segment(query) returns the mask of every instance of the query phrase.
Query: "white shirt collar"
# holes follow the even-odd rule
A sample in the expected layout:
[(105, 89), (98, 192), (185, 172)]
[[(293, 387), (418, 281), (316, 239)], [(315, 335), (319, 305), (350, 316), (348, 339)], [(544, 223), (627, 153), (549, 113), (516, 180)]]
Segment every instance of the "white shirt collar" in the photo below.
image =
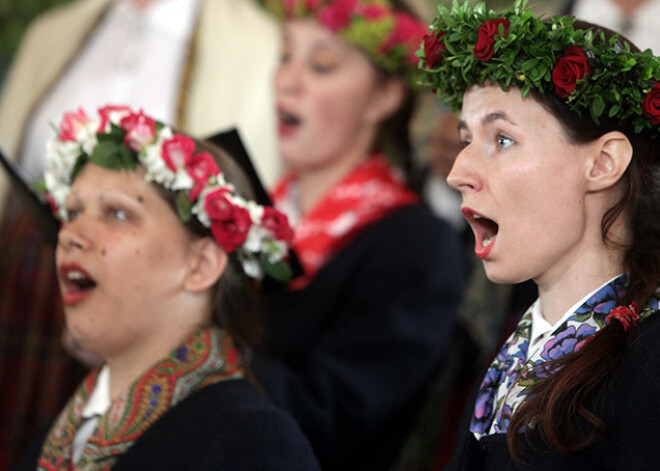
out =
[(568, 309), (558, 321), (553, 325), (548, 322), (543, 315), (539, 297), (530, 308), (532, 313), (532, 321), (530, 341), (530, 347), (534, 345), (543, 337), (550, 334), (555, 328), (563, 323), (585, 302), (598, 291), (621, 275), (617, 275), (590, 292), (570, 307)]
[(89, 418), (98, 415), (103, 415), (111, 407), (110, 386), (110, 375), (108, 366), (104, 365), (98, 376), (96, 385), (82, 411), (83, 418)]

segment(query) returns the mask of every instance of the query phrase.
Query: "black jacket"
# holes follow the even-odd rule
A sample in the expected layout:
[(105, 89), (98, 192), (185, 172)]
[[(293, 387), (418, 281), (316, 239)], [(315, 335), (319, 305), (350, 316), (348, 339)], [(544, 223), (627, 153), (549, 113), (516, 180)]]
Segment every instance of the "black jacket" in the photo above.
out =
[(536, 435), (531, 436), (535, 451), (527, 450), (525, 467), (519, 468), (515, 466), (509, 454), (504, 433), (483, 437), (478, 442), (468, 430), (470, 416), (474, 406), (474, 400), (469, 402), (470, 406), (466, 411), (453, 458), (448, 470), (556, 470), (560, 471), (579, 470), (605, 471), (610, 470), (655, 470), (660, 468), (660, 312), (656, 312), (630, 332), (630, 348), (618, 370), (613, 384), (606, 394), (604, 401), (589, 406), (606, 424), (606, 432), (600, 435), (594, 444), (583, 451), (572, 455), (564, 455), (551, 451)]
[[(296, 424), (287, 414), (271, 405), (251, 384), (244, 380), (227, 380), (205, 387), (183, 400), (157, 420), (116, 463), (112, 471), (155, 470), (163, 471), (200, 470), (265, 471), (318, 470), (319, 466), (307, 441)], [(34, 471), (47, 430), (46, 428), (30, 445), (16, 471)]]
[(324, 470), (386, 470), (396, 457), (410, 429), (424, 388), (442, 367), (462, 290), (464, 269), (459, 240), (450, 228), (438, 219), (425, 206), (415, 205), (400, 209), (368, 227), (324, 266), (310, 285), (299, 291), (273, 289), (268, 292), (267, 338), (265, 351), (255, 356), (252, 365), (255, 376), (275, 402), (291, 413), (309, 438)]

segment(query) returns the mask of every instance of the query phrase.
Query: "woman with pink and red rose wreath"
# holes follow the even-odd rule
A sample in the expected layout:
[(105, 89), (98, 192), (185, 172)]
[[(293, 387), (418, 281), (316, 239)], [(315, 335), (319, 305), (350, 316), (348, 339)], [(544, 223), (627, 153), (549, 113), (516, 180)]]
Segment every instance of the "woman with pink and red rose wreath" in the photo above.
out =
[(227, 153), (181, 134), (143, 114), (124, 106), (106, 106), (90, 117), (82, 109), (64, 114), (57, 136), (48, 143), (44, 187), (54, 212), (62, 222), (56, 252), (56, 264), (67, 329), (78, 344), (106, 360), (101, 368), (91, 370), (54, 422), (32, 441), (18, 469), (23, 470), (276, 470), (319, 470), (318, 464), (309, 443), (294, 420), (267, 400), (250, 379), (245, 357), (259, 337), (254, 282), (270, 276), (283, 281), (290, 275), (287, 252), (292, 233), (284, 216), (251, 200), (245, 177)]
[(538, 287), (538, 299), (525, 314), (486, 371), (467, 408), (450, 469), (473, 470), (539, 469), (556, 470), (577, 469), (620, 470), (657, 469), (660, 456), (656, 435), (660, 421), (660, 223), (660, 59), (649, 50), (642, 52), (614, 32), (567, 17), (542, 18), (526, 10), (526, 0), (519, 0), (502, 13), (455, 3), (451, 9), (441, 8), (423, 48), (425, 77), (440, 99), (461, 112), (459, 127), (463, 147), (448, 177), (448, 183), (463, 193), (462, 211), (475, 233), (475, 253), (482, 259), (489, 279), (501, 283), (515, 283), (532, 279)]
[(382, 470), (391, 467), (412, 427), (424, 390), (445, 363), (462, 288), (463, 262), (458, 237), (423, 204), (419, 195), (408, 188), (402, 170), (411, 157), (408, 128), (414, 98), (412, 87), (419, 79), (416, 52), (428, 28), (396, 0), (267, 0), (264, 4), (283, 20), (283, 49), (275, 80), (280, 155), (289, 170), (272, 193), (275, 206), (287, 214), (294, 227), (294, 246), (304, 272), (284, 288), (266, 286), (265, 342), (251, 362), (256, 377), (275, 402), (291, 413), (309, 438), (324, 470)]

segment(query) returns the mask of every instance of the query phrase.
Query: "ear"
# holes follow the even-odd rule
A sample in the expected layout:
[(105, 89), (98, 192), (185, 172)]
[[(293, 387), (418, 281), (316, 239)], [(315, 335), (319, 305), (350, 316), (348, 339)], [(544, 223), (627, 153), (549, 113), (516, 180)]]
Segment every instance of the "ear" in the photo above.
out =
[(587, 162), (587, 187), (589, 191), (598, 191), (612, 187), (619, 181), (631, 162), (633, 151), (632, 145), (624, 133), (613, 131), (603, 135), (592, 144), (595, 146), (593, 154), (589, 158)]
[(201, 292), (211, 287), (216, 283), (223, 273), (228, 261), (228, 256), (222, 248), (210, 237), (205, 237), (193, 242), (191, 249), (191, 259), (189, 269), (184, 282), (185, 289), (192, 292)]
[(403, 79), (397, 78), (388, 78), (378, 84), (372, 98), (366, 116), (371, 123), (376, 124), (383, 122), (395, 113), (402, 104), (408, 92), (407, 87)]

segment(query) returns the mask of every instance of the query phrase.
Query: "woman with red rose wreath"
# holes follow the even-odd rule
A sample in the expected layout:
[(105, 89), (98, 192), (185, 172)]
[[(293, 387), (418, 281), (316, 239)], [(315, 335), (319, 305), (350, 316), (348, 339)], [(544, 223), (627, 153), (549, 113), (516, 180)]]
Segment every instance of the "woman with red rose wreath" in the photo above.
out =
[(463, 194), (463, 213), (475, 233), (475, 250), (492, 282), (513, 283), (533, 279), (540, 294), (488, 368), (467, 409), (450, 470), (509, 469), (656, 469), (660, 454), (656, 441), (660, 412), (660, 270), (660, 153), (660, 58), (639, 50), (612, 32), (568, 17), (538, 18), (525, 9), (525, 0), (520, 0), (502, 14), (466, 5), (442, 8), (422, 49), (426, 76), (439, 98), (462, 113), (459, 128), (464, 146), (448, 177), (448, 183)]
[(288, 214), (294, 226), (294, 245), (305, 273), (283, 289), (268, 289), (265, 346), (252, 360), (253, 372), (268, 394), (295, 417), (311, 441), (324, 470), (381, 470), (390, 468), (412, 426), (423, 391), (444, 361), (462, 288), (462, 259), (456, 234), (421, 204), (419, 195), (408, 189), (401, 172), (391, 162), (404, 163), (410, 158), (408, 123), (412, 108), (411, 84), (418, 80), (416, 51), (427, 28), (396, 0), (274, 0), (265, 2), (271, 11), (284, 18), (284, 49), (275, 80), (281, 156), (290, 173), (274, 188), (274, 205)]
[(64, 114), (57, 137), (48, 143), (45, 188), (55, 214), (62, 220), (55, 257), (67, 328), (79, 345), (105, 359), (105, 364), (89, 373), (52, 425), (32, 441), (18, 470), (214, 470), (218, 469), (319, 470), (311, 448), (295, 421), (265, 398), (249, 378), (244, 357), (259, 337), (253, 278), (286, 274), (286, 255), (292, 232), (284, 216), (247, 198), (250, 191), (237, 165), (221, 150), (177, 133), (143, 113), (124, 106), (105, 106), (94, 119), (81, 110)]

